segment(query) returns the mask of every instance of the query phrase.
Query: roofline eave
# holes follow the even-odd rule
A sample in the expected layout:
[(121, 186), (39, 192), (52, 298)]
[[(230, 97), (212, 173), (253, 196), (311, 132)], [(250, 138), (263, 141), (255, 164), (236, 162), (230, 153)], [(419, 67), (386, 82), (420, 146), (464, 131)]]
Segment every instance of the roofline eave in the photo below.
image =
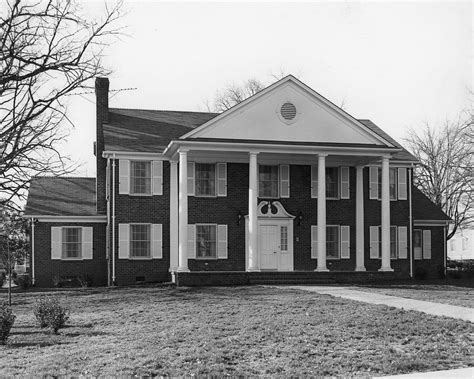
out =
[(403, 150), (401, 148), (391, 147), (376, 147), (368, 149), (366, 146), (362, 147), (332, 146), (293, 145), (277, 143), (273, 144), (252, 142), (250, 143), (228, 141), (230, 142), (218, 142), (200, 141), (184, 140), (178, 139), (170, 142), (163, 152), (163, 156), (170, 158), (171, 160), (179, 149), (190, 150), (222, 150), (236, 152), (251, 152), (255, 151), (265, 153), (288, 153), (317, 155), (319, 153), (339, 155), (380, 156), (390, 156)]

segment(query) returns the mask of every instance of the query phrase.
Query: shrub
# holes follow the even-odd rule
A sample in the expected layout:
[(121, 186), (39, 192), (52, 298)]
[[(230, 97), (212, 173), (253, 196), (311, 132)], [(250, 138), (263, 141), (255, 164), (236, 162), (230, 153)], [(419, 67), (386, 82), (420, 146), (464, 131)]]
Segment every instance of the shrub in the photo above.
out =
[(34, 314), (40, 327), (43, 328), (47, 326), (46, 317), (49, 307), (50, 309), (50, 304), (52, 300), (50, 297), (41, 297), (35, 302), (34, 309)]
[(0, 306), (0, 344), (5, 344), (6, 340), (7, 340), (9, 335), (15, 319), (15, 315), (13, 315), (11, 309), (5, 301)]
[(31, 280), (29, 275), (25, 274), (27, 275), (22, 275), (18, 276), (15, 280), (15, 284), (19, 285), (21, 289), (27, 289), (29, 288), (31, 284)]
[(54, 297), (50, 297), (46, 296), (39, 299), (37, 301), (34, 308), (34, 314), (41, 328), (48, 327), (56, 334), (58, 330), (63, 327), (69, 318), (69, 310), (65, 307), (61, 305), (58, 299)]
[(65, 307), (61, 305), (57, 299), (53, 299), (55, 300), (51, 304), (51, 306), (46, 314), (46, 322), (48, 326), (54, 334), (57, 334), (58, 330), (63, 327), (69, 318), (69, 310)]
[(78, 281), (82, 288), (87, 288), (91, 286), (92, 284), (92, 280), (90, 276), (86, 275), (82, 275), (77, 277), (77, 281)]

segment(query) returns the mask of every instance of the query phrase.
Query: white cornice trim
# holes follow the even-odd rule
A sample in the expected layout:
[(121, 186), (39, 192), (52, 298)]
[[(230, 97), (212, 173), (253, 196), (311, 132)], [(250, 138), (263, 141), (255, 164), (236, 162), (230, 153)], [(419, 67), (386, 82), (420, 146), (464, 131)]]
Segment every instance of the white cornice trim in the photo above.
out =
[(390, 147), (395, 147), (392, 143), (373, 131), (361, 122), (334, 104), (311, 88), (293, 76), (292, 75), (288, 75), (238, 104), (229, 109), (189, 132), (179, 138), (182, 139), (186, 139), (190, 137), (195, 137), (202, 131), (208, 128), (223, 119), (237, 112), (248, 105), (248, 104), (256, 101), (279, 86), (291, 82), (308, 93), (310, 95), (317, 99), (335, 112), (340, 116), (350, 121), (368, 134), (372, 136), (377, 140), (385, 144)]
[(453, 223), (453, 221), (449, 220), (414, 220), (414, 226), (446, 226), (451, 223)]
[(374, 156), (388, 155), (396, 153), (403, 150), (399, 148), (377, 147), (372, 148), (360, 147), (315, 146), (301, 145), (277, 144), (245, 143), (241, 142), (216, 142), (185, 140), (172, 140), (162, 154), (170, 159), (178, 150), (183, 148), (188, 150), (199, 151), (199, 150), (206, 151), (246, 152), (271, 153), (282, 154), (280, 153), (291, 154), (306, 154), (313, 155), (323, 153), (339, 155)]
[(160, 160), (164, 161), (169, 159), (163, 155), (163, 153), (138, 152), (114, 151), (106, 150), (102, 153), (102, 157), (105, 158), (129, 159), (141, 159)]
[(30, 218), (36, 219), (40, 222), (63, 223), (107, 223), (107, 215), (89, 216), (63, 216), (41, 215), (23, 215), (24, 218)]

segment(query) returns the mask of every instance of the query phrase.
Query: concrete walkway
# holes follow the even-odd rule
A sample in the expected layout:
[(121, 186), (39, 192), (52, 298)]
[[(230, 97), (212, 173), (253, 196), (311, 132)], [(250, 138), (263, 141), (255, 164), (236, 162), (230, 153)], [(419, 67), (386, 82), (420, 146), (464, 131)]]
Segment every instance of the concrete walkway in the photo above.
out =
[(417, 373), (398, 375), (378, 377), (373, 378), (393, 379), (391, 378), (408, 379), (470, 379), (474, 378), (474, 367), (466, 368), (439, 371), (429, 372)]
[(450, 317), (459, 319), (469, 321), (474, 323), (474, 309), (470, 308), (417, 300), (391, 296), (370, 292), (366, 292), (362, 290), (355, 290), (349, 287), (335, 286), (278, 286), (281, 288), (290, 288), (314, 292), (322, 294), (326, 294), (338, 297), (374, 304), (382, 304), (402, 309), (418, 311), (433, 315)]

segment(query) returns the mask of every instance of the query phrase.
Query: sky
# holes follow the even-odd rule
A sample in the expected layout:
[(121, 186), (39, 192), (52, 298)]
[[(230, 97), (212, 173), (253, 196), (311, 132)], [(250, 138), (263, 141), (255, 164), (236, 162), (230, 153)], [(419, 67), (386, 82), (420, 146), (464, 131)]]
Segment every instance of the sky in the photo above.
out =
[[(120, 20), (120, 26), (125, 26), (125, 35), (105, 50), (104, 64), (113, 71), (109, 77), (111, 90), (134, 89), (111, 93), (110, 107), (173, 110), (206, 111), (205, 101), (212, 102), (217, 92), (230, 84), (240, 84), (250, 78), (256, 78), (267, 84), (274, 82), (274, 76), (292, 74), (337, 105), (345, 104), (343, 109), (355, 117), (370, 119), (401, 143), (409, 129), (420, 130), (427, 122), (437, 128), (449, 119), (456, 119), (462, 111), (470, 106), (473, 75), (473, 11), (471, 2), (408, 2), (369, 1), (361, 2), (344, 1), (336, 2), (191, 2), (125, 1), (124, 8), (126, 13)], [(76, 175), (95, 176), (95, 166), (92, 146), (95, 139), (95, 97), (93, 93), (70, 98), (68, 111), (75, 127), (61, 149), (80, 165)], [(94, 17), (101, 17), (104, 2), (83, 1), (84, 11)]]

